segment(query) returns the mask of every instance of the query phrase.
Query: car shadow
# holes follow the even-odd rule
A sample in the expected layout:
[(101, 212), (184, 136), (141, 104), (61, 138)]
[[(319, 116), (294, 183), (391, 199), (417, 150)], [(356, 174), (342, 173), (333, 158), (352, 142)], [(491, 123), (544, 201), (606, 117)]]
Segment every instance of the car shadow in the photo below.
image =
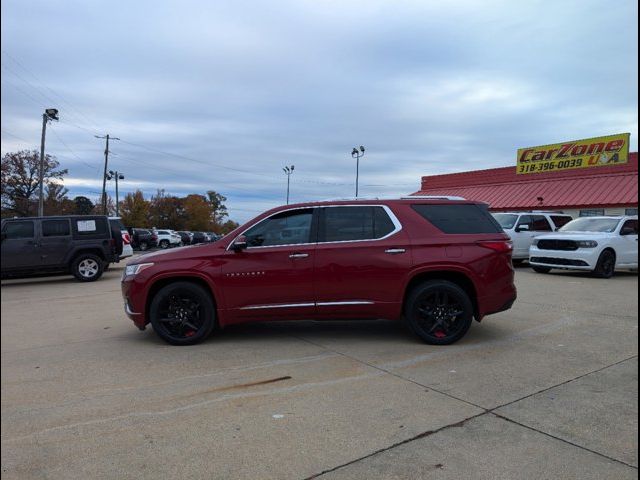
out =
[(81, 283), (72, 276), (66, 275), (62, 275), (58, 276), (29, 277), (19, 278), (10, 278), (1, 280), (1, 285), (3, 288), (8, 287), (14, 287), (26, 285), (45, 284)]

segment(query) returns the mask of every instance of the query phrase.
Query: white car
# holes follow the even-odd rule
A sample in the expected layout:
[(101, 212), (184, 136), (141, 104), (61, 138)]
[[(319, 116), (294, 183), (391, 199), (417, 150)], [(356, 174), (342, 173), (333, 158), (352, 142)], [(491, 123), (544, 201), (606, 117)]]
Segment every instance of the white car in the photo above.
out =
[(533, 212), (497, 212), (492, 214), (513, 242), (513, 259), (514, 263), (519, 263), (529, 258), (529, 249), (533, 242), (535, 237), (544, 234), (556, 231), (573, 219), (570, 215), (554, 212), (531, 211)]
[(158, 246), (163, 249), (166, 249), (170, 247), (179, 246), (183, 243), (182, 242), (180, 235), (175, 232), (171, 230), (154, 230), (158, 238)]
[(119, 256), (120, 259), (131, 257), (133, 254), (133, 249), (131, 243), (131, 236), (122, 222), (120, 217), (109, 217), (110, 223), (118, 225), (120, 229), (123, 242), (123, 248), (122, 252)]
[(605, 216), (603, 217), (583, 217), (572, 221), (564, 226), (556, 233), (537, 237), (530, 249), (530, 255), (529, 262), (535, 271), (541, 273), (547, 273), (553, 268), (590, 271), (602, 278), (610, 278), (617, 269), (638, 270), (638, 216)]

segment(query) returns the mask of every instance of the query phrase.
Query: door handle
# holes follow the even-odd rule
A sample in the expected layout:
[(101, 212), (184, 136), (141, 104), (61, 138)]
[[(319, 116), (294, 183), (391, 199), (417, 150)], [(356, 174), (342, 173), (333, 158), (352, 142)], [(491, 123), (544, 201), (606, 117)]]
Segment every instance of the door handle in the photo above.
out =
[(298, 258), (305, 258), (309, 257), (309, 254), (305, 253), (294, 253), (289, 255), (289, 258), (293, 259)]
[(391, 248), (393, 249), (389, 249), (385, 250), (385, 253), (393, 255), (401, 254), (406, 252), (406, 250), (402, 248)]

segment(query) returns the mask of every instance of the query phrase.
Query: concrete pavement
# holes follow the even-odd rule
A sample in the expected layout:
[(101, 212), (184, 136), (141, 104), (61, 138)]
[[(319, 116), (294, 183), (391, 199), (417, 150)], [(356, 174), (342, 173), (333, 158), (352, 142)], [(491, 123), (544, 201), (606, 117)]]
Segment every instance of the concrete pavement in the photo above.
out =
[(637, 274), (621, 274), (608, 281), (579, 274), (559, 273), (544, 276), (519, 267), (517, 276), (520, 298), (513, 309), (473, 325), (467, 337), (453, 347), (426, 346), (400, 325), (386, 321), (277, 323), (230, 328), (195, 347), (172, 347), (161, 342), (150, 330), (139, 332), (123, 314), (119, 288), (120, 265), (98, 282), (83, 285), (68, 277), (2, 282), (2, 474), (7, 478), (291, 478), (637, 478)]

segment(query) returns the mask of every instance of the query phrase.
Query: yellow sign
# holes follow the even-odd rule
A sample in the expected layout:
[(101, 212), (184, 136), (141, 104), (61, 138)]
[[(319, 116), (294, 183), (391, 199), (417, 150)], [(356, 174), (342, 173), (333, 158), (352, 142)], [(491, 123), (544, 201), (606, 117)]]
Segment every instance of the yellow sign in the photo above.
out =
[(628, 162), (630, 133), (621, 134), (567, 142), (556, 144), (518, 149), (517, 154), (517, 174), (525, 174), (549, 172), (573, 169), (623, 164)]

